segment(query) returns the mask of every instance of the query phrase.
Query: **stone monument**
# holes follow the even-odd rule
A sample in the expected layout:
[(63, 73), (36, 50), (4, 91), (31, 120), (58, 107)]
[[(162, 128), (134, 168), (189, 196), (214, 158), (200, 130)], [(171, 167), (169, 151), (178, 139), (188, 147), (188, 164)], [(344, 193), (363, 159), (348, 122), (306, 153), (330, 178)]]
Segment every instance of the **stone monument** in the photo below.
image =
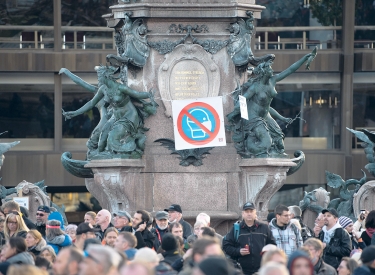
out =
[[(253, 201), (259, 210), (258, 217), (264, 220), (268, 212), (268, 202), (275, 192), (281, 187), (286, 176), (295, 172), (304, 162), (303, 152), (296, 152), (293, 160), (284, 153), (281, 132), (273, 142), (279, 144), (277, 148), (269, 146), (259, 154), (251, 152), (243, 154), (237, 143), (244, 142), (238, 139), (224, 147), (212, 148), (205, 156), (204, 162), (197, 162), (195, 166), (181, 160), (153, 140), (173, 140), (173, 130), (171, 100), (190, 99), (219, 96), (223, 98), (224, 113), (228, 115), (233, 109), (233, 100), (247, 85), (247, 66), (252, 65), (260, 72), (266, 65), (270, 68), (275, 55), (257, 57), (252, 53), (251, 40), (254, 30), (254, 20), (259, 17), (264, 7), (255, 4), (255, 0), (208, 0), (203, 2), (186, 0), (143, 0), (135, 2), (122, 1), (110, 7), (112, 13), (103, 16), (107, 21), (108, 27), (114, 28), (117, 53), (106, 56), (110, 65), (103, 69), (104, 75), (96, 87), (84, 82), (66, 69), (61, 70), (74, 82), (95, 93), (90, 105), (74, 112), (64, 113), (67, 119), (83, 112), (94, 105), (101, 111), (102, 119), (87, 144), (89, 149), (86, 161), (73, 160), (69, 152), (62, 154), (63, 165), (72, 174), (85, 178), (87, 188), (103, 207), (111, 211), (122, 210), (133, 212), (138, 209), (145, 209), (151, 212), (160, 210), (173, 203), (181, 204), (185, 219), (192, 220), (202, 210), (211, 216), (213, 226), (227, 232), (228, 221), (238, 219), (243, 203)], [(123, 99), (138, 107), (138, 114), (147, 113), (153, 116), (140, 116), (141, 125), (127, 115), (109, 118), (111, 114), (124, 109)], [(236, 135), (248, 136), (251, 129), (239, 129), (234, 125), (245, 123), (239, 118), (236, 107), (231, 118)], [(298, 69), (306, 60), (309, 65), (317, 52), (308, 55), (288, 70), (289, 74)], [(197, 161), (202, 159), (202, 155), (191, 153)], [(232, 137), (228, 131), (228, 141)], [(136, 92), (149, 90), (154, 92)], [(113, 130), (118, 125), (118, 132)], [(267, 99), (268, 105), (272, 97)], [(128, 135), (129, 130), (134, 131)]]

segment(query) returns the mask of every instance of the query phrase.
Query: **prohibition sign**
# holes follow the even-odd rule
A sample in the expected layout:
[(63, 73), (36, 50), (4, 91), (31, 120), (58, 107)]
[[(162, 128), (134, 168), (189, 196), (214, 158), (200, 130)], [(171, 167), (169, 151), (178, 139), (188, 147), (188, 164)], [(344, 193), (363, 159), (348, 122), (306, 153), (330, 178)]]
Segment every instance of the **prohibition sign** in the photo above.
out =
[[(181, 110), (177, 120), (177, 128), (180, 135), (185, 141), (191, 144), (196, 145), (204, 145), (211, 142), (218, 135), (220, 128), (220, 119), (218, 114), (214, 108), (208, 104), (201, 102), (195, 102), (186, 106)], [(202, 107), (210, 111), (214, 118), (215, 122), (215, 127), (212, 132), (208, 129), (191, 114), (189, 112), (190, 109), (199, 108), (203, 108)], [(195, 140), (187, 136), (183, 130), (182, 123), (183, 125), (183, 119), (186, 117), (193, 121), (200, 129), (206, 133), (209, 137), (203, 140)]]

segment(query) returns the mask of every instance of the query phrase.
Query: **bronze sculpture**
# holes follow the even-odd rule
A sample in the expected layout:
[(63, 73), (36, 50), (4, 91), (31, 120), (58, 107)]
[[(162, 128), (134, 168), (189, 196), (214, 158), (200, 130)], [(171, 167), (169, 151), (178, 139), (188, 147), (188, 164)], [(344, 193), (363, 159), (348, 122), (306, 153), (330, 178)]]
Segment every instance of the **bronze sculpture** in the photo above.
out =
[[(247, 82), (242, 85), (235, 93), (235, 110), (226, 116), (231, 124), (226, 128), (234, 133), (232, 137), (238, 153), (244, 158), (279, 157), (288, 157), (285, 153), (283, 140), (284, 135), (279, 126), (274, 119), (275, 118), (289, 124), (294, 121), (290, 118), (286, 118), (282, 116), (275, 110), (270, 105), (273, 99), (278, 94), (275, 88), (276, 83), (293, 73), (307, 61), (308, 65), (316, 55), (316, 49), (311, 53), (307, 54), (295, 63), (285, 70), (278, 74), (273, 75), (272, 65), (273, 61), (269, 60), (261, 63), (255, 68)], [(242, 119), (240, 115), (240, 107), (238, 98), (241, 93), (246, 99), (249, 120)]]
[[(155, 113), (157, 105), (154, 101), (152, 92), (140, 92), (133, 90), (127, 86), (116, 81), (117, 68), (110, 66), (97, 66), (96, 69), (98, 76), (99, 85), (96, 87), (87, 83), (64, 68), (60, 69), (60, 74), (64, 73), (76, 83), (89, 90), (95, 92), (95, 96), (81, 108), (75, 111), (67, 112), (62, 111), (66, 119), (70, 119), (91, 109), (95, 106), (100, 110), (101, 116), (101, 120), (93, 132), (87, 144), (88, 148), (87, 159), (130, 158), (134, 159), (141, 158), (144, 149), (146, 137), (144, 133), (149, 129), (144, 127), (144, 119), (150, 115)], [(142, 99), (151, 98), (151, 102), (147, 102)]]

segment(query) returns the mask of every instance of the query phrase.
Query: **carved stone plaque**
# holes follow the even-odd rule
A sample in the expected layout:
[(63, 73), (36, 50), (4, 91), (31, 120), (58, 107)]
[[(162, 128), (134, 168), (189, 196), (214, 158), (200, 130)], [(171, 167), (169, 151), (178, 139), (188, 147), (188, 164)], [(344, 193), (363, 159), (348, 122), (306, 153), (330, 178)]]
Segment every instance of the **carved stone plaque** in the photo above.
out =
[(161, 64), (158, 75), (159, 89), (166, 110), (165, 114), (169, 117), (172, 116), (172, 109), (171, 100), (180, 100), (185, 99), (211, 97), (218, 96), (220, 85), (220, 76), (219, 67), (213, 62), (211, 54), (207, 53), (200, 45), (192, 44), (184, 44), (176, 47), (174, 51), (168, 55), (165, 61)]

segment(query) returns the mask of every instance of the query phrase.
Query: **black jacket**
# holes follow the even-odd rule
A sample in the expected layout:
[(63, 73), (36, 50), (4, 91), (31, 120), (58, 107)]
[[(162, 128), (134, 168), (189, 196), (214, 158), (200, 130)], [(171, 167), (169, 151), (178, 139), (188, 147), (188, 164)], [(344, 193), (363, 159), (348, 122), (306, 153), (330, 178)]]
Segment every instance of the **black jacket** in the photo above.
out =
[(154, 247), (155, 251), (159, 251), (158, 250), (161, 245), (162, 241), (162, 239), (165, 233), (168, 233), (168, 227), (164, 230), (160, 230), (157, 226), (157, 225), (153, 228), (152, 228), (150, 232), (154, 235), (155, 238), (154, 243)]
[[(234, 232), (234, 227), (229, 232), (223, 239), (223, 251), (233, 259), (237, 259), (241, 266), (243, 270), (244, 274), (252, 274), (258, 271), (260, 267), (261, 259), (261, 252), (264, 246), (268, 244), (272, 244), (276, 245), (276, 243), (267, 224), (262, 223), (258, 221), (255, 221), (254, 225), (249, 228), (243, 220), (240, 224), (240, 229), (238, 238), (237, 242), (235, 239)], [(250, 251), (250, 255), (242, 256), (240, 253), (240, 249), (245, 247), (246, 244), (249, 245)]]
[(114, 227), (112, 223), (109, 223), (108, 227), (103, 231), (101, 229), (100, 225), (95, 225), (96, 230), (97, 229), (99, 229), (101, 230), (95, 233), (95, 234), (97, 237), (98, 238), (102, 241), (104, 237), (106, 230), (111, 227)]
[(327, 264), (321, 259), (320, 259), (316, 265), (314, 267), (315, 275), (337, 275), (337, 273), (335, 269), (331, 266)]
[[(337, 228), (334, 233), (334, 235), (326, 246), (323, 252), (323, 258), (324, 262), (330, 265), (336, 269), (339, 265), (341, 261), (342, 257), (349, 257), (350, 255), (352, 245), (349, 234), (342, 228)], [(324, 233), (325, 232), (321, 231), (318, 238), (323, 242), (324, 238)]]
[(39, 226), (37, 224), (36, 228), (42, 236), (44, 239), (46, 235), (46, 225), (44, 224)]
[(30, 230), (33, 229), (37, 229), (37, 227), (31, 220), (24, 216), (22, 216), (23, 219), (26, 225)]
[[(154, 246), (154, 242), (155, 238), (153, 234), (147, 229), (146, 229), (142, 231), (143, 232), (137, 231), (135, 232), (134, 235), (137, 239), (137, 246), (134, 248), (139, 249), (145, 247), (153, 248)], [(124, 228), (124, 232), (133, 232), (133, 230), (132, 226), (128, 226)]]
[(185, 221), (181, 218), (179, 222), (182, 225), (183, 229), (183, 237), (185, 240), (192, 234), (193, 234), (192, 226), (187, 222)]
[(367, 266), (363, 265), (355, 269), (353, 275), (375, 275), (375, 269), (371, 268), (370, 268)]

